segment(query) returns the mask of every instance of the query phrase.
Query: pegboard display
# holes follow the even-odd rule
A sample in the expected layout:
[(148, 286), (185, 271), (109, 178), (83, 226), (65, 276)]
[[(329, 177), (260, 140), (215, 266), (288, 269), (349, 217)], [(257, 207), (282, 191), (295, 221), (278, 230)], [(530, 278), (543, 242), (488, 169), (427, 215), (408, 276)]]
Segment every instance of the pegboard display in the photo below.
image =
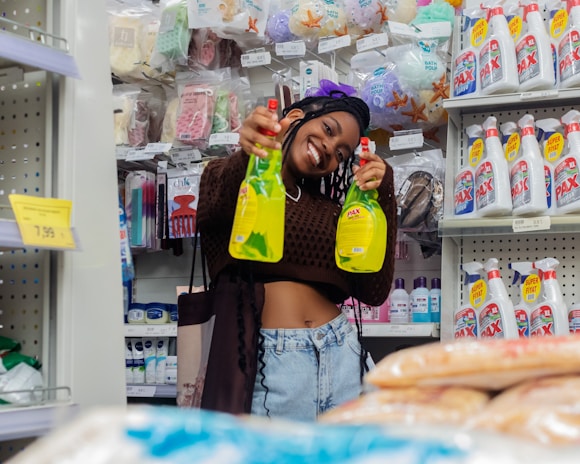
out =
[[(0, 204), (9, 205), (9, 194), (13, 193), (40, 196), (44, 196), (46, 189), (46, 166), (51, 164), (46, 158), (47, 77), (45, 72), (38, 71), (26, 73), (24, 82), (0, 84)], [(0, 259), (0, 321), (2, 335), (16, 339), (22, 344), (23, 353), (43, 359), (43, 328), (45, 317), (45, 294), (48, 287), (47, 274), (48, 251), (28, 247), (27, 249), (1, 252)], [(4, 214), (6, 218), (13, 219), (8, 209)]]

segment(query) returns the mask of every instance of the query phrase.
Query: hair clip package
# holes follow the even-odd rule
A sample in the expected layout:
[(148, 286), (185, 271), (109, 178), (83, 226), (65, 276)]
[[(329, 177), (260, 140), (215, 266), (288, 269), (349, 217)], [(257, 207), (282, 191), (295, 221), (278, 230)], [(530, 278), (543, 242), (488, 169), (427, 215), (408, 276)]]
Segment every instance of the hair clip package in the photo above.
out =
[(169, 238), (181, 238), (194, 236), (196, 232), (195, 226), (199, 193), (199, 185), (203, 168), (201, 164), (195, 164), (186, 169), (182, 168), (169, 169), (167, 172), (167, 215), (169, 223)]

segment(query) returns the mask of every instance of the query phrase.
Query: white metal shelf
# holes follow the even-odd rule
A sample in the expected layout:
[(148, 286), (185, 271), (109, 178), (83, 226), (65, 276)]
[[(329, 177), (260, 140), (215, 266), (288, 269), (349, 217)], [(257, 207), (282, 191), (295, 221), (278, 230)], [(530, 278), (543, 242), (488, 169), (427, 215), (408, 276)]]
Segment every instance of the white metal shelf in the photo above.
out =
[(176, 384), (128, 384), (126, 388), (126, 393), (127, 397), (156, 398), (176, 398), (177, 395)]
[(177, 323), (172, 323), (168, 324), (125, 324), (125, 337), (173, 337), (177, 336)]
[(78, 413), (78, 405), (72, 403), (64, 404), (59, 404), (37, 406), (19, 407), (15, 408), (9, 405), (4, 406), (0, 408), (0, 441), (17, 440), (17, 439), (38, 437), (45, 434), (72, 417)]
[(362, 335), (365, 337), (431, 337), (435, 338), (439, 337), (439, 323), (411, 323), (405, 324), (383, 323), (362, 323)]

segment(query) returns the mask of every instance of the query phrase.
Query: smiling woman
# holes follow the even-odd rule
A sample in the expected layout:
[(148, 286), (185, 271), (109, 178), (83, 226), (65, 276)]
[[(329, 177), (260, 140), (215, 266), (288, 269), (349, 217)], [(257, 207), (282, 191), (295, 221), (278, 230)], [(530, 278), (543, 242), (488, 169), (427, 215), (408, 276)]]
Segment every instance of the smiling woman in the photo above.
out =
[[(360, 154), (367, 161), (363, 167), (354, 164), (354, 152), (369, 123), (369, 111), (364, 101), (334, 89), (331, 95), (308, 97), (284, 109), (281, 121), (264, 107), (257, 107), (245, 120), (240, 132), (240, 144), (243, 149), (229, 157), (211, 161), (205, 169), (201, 180), (198, 210), (198, 226), (214, 290), (219, 294), (220, 288), (237, 282), (238, 298), (224, 304), (216, 316), (214, 339), (221, 349), (229, 346), (235, 362), (228, 364), (210, 354), (202, 407), (303, 420), (314, 420), (322, 413), (361, 394), (363, 374), (374, 364), (361, 344), (361, 326), (355, 330), (337, 306), (350, 296), (369, 305), (381, 305), (387, 297), (393, 275), (396, 228), (396, 205), (393, 186), (393, 172), (386, 162), (374, 153)], [(232, 258), (227, 252), (239, 185), (246, 171), (250, 152), (262, 158), (268, 153), (258, 147), (283, 148), (282, 177), (287, 191), (283, 258), (277, 263), (251, 262)], [(376, 189), (379, 194), (378, 201), (387, 219), (387, 252), (381, 268), (377, 273), (351, 274), (336, 267), (334, 252), (337, 222), (344, 196), (353, 178), (363, 190)], [(231, 376), (241, 370), (246, 380), (244, 405), (223, 405), (222, 397), (231, 395)], [(229, 333), (223, 327), (237, 327), (238, 340), (225, 339), (219, 335)], [(264, 129), (279, 134), (276, 140), (263, 136)], [(245, 343), (248, 333), (253, 334), (251, 347)]]

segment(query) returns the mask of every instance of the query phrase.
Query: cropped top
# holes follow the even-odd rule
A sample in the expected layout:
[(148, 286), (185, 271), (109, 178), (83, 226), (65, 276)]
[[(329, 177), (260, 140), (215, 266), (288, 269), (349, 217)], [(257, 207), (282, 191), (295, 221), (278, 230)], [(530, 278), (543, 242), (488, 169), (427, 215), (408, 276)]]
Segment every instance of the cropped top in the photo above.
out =
[[(394, 269), (394, 251), (396, 236), (396, 201), (394, 193), (393, 170), (387, 163), (385, 175), (378, 189), (378, 200), (387, 218), (387, 249), (382, 267), (378, 272), (361, 274), (349, 273), (338, 268), (335, 262), (335, 237), (341, 206), (318, 192), (307, 191), (303, 188), (298, 202), (286, 198), (284, 244), (283, 258), (277, 263), (251, 262), (252, 273), (259, 282), (261, 276), (269, 276), (261, 282), (285, 280), (305, 282), (318, 289), (324, 289), (323, 293), (334, 303), (342, 303), (347, 297), (352, 296), (364, 303), (371, 305), (381, 305), (386, 299), (391, 287)], [(210, 161), (204, 170), (201, 178), (197, 217), (201, 238), (201, 242), (207, 261), (209, 276), (212, 281), (225, 272), (233, 271), (240, 262), (229, 255), (228, 246), (234, 217), (239, 186), (245, 175), (249, 158), (241, 150), (229, 156)]]

